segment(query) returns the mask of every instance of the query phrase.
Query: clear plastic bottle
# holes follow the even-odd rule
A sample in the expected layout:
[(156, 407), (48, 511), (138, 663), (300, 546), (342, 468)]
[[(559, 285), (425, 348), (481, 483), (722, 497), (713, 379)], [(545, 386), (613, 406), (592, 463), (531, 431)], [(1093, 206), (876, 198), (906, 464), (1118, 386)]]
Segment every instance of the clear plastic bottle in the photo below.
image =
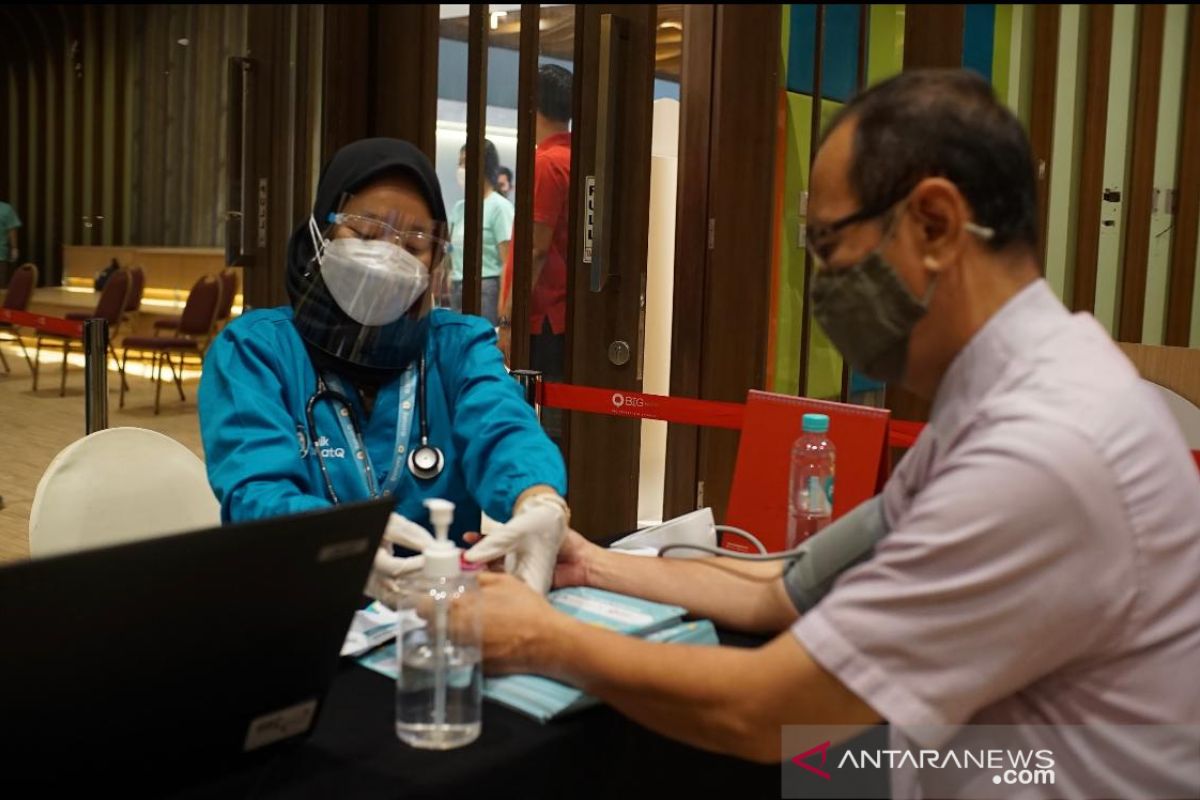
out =
[(415, 609), (427, 623), (419, 628), (400, 632), (396, 700), (396, 732), (400, 740), (416, 748), (442, 750), (457, 748), (473, 742), (480, 734), (482, 706), (481, 619), (461, 604), (454, 610), (452, 626), (450, 609), (457, 601), (478, 590), (475, 575), (462, 573), (459, 549), (447, 538), (455, 506), (446, 500), (426, 500), (437, 540), (424, 551), (424, 569), (407, 594), (407, 605)]
[(829, 417), (823, 414), (805, 414), (802, 423), (802, 434), (793, 447), (789, 488), (789, 516), (787, 536), (787, 548), (792, 549), (822, 529), (831, 521), (833, 505), (835, 469), (835, 447), (826, 435), (829, 429)]

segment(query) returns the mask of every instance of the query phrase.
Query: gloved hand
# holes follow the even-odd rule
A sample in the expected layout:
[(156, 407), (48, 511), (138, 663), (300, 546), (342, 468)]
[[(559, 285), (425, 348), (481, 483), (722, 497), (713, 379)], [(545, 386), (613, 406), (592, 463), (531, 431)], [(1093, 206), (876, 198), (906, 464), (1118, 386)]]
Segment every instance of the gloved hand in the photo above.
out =
[(567, 532), (569, 510), (564, 499), (555, 493), (546, 492), (531, 495), (518, 507), (510, 521), (483, 537), (481, 541), (467, 551), (464, 558), (473, 563), (489, 562), (511, 553), (513, 557), (511, 573), (537, 591), (544, 594), (551, 588), (558, 551)]
[(397, 557), (392, 554), (392, 543), (420, 552), (434, 541), (434, 536), (422, 527), (393, 512), (384, 531), (383, 542), (377, 551), (364, 593), (393, 609), (398, 609), (403, 597), (402, 579), (422, 569), (424, 560), (423, 556)]

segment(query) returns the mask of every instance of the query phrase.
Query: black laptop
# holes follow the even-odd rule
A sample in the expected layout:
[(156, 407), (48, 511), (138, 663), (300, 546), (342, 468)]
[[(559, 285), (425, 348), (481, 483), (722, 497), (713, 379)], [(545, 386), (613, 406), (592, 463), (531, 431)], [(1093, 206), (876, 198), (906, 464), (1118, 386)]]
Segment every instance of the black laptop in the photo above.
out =
[(183, 783), (265, 755), (310, 731), (337, 669), (340, 648), (357, 606), (394, 500), (385, 498), (322, 511), (194, 532), (18, 563), (0, 569), (0, 781), (31, 779), (37, 783), (122, 788)]

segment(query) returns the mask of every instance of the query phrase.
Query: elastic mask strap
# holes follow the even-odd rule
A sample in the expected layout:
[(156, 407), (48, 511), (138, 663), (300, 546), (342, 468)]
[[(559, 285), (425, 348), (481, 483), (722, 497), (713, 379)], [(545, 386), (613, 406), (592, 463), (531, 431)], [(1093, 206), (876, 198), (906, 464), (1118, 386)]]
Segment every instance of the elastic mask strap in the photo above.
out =
[(990, 241), (995, 235), (994, 229), (968, 221), (964, 224), (964, 228), (969, 232), (981, 239), (985, 241)]
[(324, 252), (324, 239), (315, 221), (314, 216), (310, 214), (308, 223), (310, 235), (313, 243), (315, 257), (320, 262)]
[[(984, 226), (969, 221), (964, 224), (964, 228), (970, 233), (985, 241), (991, 240), (995, 234), (992, 228)], [(937, 283), (940, 272), (934, 272), (923, 298), (921, 299), (921, 303), (926, 309), (929, 306)]]

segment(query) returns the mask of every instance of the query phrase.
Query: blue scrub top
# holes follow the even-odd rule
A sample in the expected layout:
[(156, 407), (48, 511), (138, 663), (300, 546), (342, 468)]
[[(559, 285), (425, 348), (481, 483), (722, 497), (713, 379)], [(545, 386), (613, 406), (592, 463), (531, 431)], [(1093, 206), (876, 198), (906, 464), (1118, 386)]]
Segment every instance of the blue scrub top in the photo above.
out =
[[(230, 323), (207, 350), (199, 389), (198, 410), (209, 479), (221, 507), (223, 522), (238, 522), (307, 511), (331, 505), (314, 446), (324, 438), (325, 465), (340, 502), (368, 499), (369, 491), (354, 459), (355, 443), (346, 441), (336, 417), (341, 405), (325, 399), (314, 406), (315, 431), (309, 433), (304, 409), (317, 388), (317, 372), (292, 321), (292, 309), (287, 307), (250, 311)], [(445, 453), (445, 469), (433, 480), (421, 480), (410, 474), (405, 461), (396, 491), (396, 512), (428, 528), (425, 498), (444, 498), (457, 504), (451, 536), (461, 543), (463, 533), (479, 530), (481, 507), (493, 519), (508, 520), (518, 495), (534, 485), (545, 484), (566, 496), (566, 472), (559, 450), (544, 433), (516, 382), (505, 371), (492, 327), (483, 319), (436, 308), (431, 314), (426, 358), (429, 441)], [(355, 392), (349, 392), (380, 487), (384, 485), (393, 466), (402, 379), (398, 377), (378, 390), (372, 415), (368, 419)], [(407, 449), (419, 446), (419, 415), (414, 407)]]

